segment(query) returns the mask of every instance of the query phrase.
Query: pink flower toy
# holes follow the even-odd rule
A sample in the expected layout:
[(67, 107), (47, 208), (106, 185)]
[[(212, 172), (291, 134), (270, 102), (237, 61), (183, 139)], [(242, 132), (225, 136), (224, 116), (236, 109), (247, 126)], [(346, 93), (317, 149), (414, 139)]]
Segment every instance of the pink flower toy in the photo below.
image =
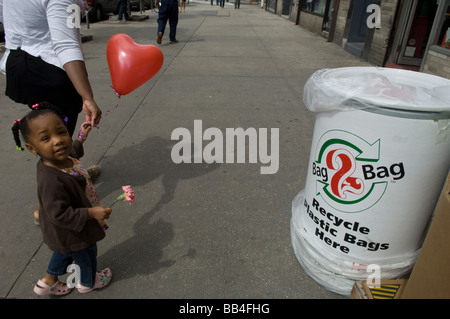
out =
[(121, 201), (126, 201), (130, 203), (130, 206), (134, 201), (134, 199), (135, 197), (133, 189), (129, 185), (127, 186), (122, 186), (124, 193), (120, 195), (120, 196), (116, 198), (112, 205), (109, 206), (112, 207), (116, 202)]

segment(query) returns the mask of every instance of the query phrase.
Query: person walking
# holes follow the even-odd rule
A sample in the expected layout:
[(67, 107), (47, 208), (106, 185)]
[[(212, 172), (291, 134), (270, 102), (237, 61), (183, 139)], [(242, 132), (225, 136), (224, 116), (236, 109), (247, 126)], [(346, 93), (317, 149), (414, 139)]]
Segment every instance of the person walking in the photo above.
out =
[(158, 21), (158, 26), (157, 43), (160, 44), (162, 43), (162, 38), (164, 34), (167, 22), (168, 20), (170, 29), (169, 36), (170, 43), (177, 43), (176, 34), (177, 27), (178, 21), (178, 0), (161, 0), (160, 3), (158, 16), (157, 23)]
[(120, 7), (118, 17), (118, 21), (121, 22), (122, 22), (122, 17), (124, 17), (126, 22), (129, 18), (127, 4), (128, 6), (128, 0), (120, 0)]
[(181, 12), (185, 13), (186, 4), (186, 0), (181, 0), (179, 1), (180, 3), (180, 8), (179, 13), (183, 13)]

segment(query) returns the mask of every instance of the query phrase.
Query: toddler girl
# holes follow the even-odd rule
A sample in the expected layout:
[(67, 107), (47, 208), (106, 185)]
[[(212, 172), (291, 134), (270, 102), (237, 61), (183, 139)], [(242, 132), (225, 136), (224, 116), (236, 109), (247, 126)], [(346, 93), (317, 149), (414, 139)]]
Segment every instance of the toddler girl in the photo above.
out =
[(44, 102), (32, 106), (32, 111), (23, 118), (14, 122), (12, 129), (18, 150), (23, 150), (19, 134), (19, 130), (24, 140), (26, 148), (41, 159), (37, 162), (37, 176), (40, 224), (43, 236), (43, 240), (53, 252), (46, 274), (34, 287), (34, 292), (39, 295), (64, 295), (70, 292), (71, 288), (58, 280), (58, 276), (65, 274), (69, 265), (75, 263), (80, 271), (80, 283), (77, 287), (79, 292), (84, 293), (105, 286), (110, 282), (112, 275), (109, 268), (97, 273), (97, 242), (105, 237), (105, 232), (99, 222), (108, 218), (112, 210), (99, 205), (93, 186), (86, 171), (81, 165), (78, 159), (83, 156), (83, 143), (91, 129), (90, 124), (82, 125), (77, 139), (73, 142), (65, 124), (64, 117), (57, 108)]

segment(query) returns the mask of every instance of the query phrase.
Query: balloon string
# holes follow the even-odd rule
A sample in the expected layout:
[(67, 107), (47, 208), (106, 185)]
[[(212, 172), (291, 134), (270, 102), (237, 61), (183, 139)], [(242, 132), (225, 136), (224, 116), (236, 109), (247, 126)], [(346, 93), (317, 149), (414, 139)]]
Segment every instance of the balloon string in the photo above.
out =
[[(116, 95), (118, 97), (118, 101), (113, 110), (114, 110), (118, 107), (121, 101), (120, 98), (121, 100), (121, 94), (119, 94), (111, 85), (111, 87), (113, 91)], [(106, 117), (108, 114), (108, 113), (112, 111), (112, 110), (107, 110), (104, 116), (102, 116), (102, 118)]]

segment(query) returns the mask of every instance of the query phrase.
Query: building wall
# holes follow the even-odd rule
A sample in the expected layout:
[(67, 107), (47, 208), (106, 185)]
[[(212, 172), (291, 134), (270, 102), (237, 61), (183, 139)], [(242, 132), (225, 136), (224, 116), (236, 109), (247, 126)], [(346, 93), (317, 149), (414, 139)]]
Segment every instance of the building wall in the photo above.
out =
[(295, 23), (296, 23), (297, 15), (299, 9), (300, 1), (302, 0), (293, 0), (294, 5), (292, 7), (291, 13), (289, 19)]
[(321, 32), (322, 27), (323, 17), (304, 11), (300, 11), (300, 18), (299, 25), (304, 28), (312, 32), (320, 34)]
[(425, 58), (425, 60), (423, 68), (423, 72), (426, 73), (435, 75), (450, 79), (450, 55), (448, 51), (450, 50), (442, 48), (438, 46), (430, 46), (428, 53)]
[(383, 66), (384, 61), (386, 56), (390, 37), (395, 19), (396, 10), (398, 2), (398, 0), (382, 0), (380, 8), (381, 10), (381, 28), (373, 30), (373, 36), (371, 40), (370, 46), (370, 50), (367, 57), (368, 62), (378, 66)]
[(290, 12), (288, 18), (291, 21), (295, 23), (296, 21), (298, 10), (299, 4), (301, 0), (279, 0), (277, 1), (276, 14), (281, 16), (282, 14), (284, 2), (288, 2), (288, 5), (290, 9)]
[(278, 0), (276, 6), (276, 14), (281, 15), (282, 11), (283, 3), (284, 0)]
[[(384, 62), (388, 47), (389, 40), (395, 19), (396, 8), (399, 0), (382, 0), (380, 5), (381, 13), (381, 27), (378, 29), (369, 29), (367, 34), (364, 52), (363, 55), (366, 60), (371, 63), (378, 66), (382, 66)], [(343, 47), (346, 45), (348, 29), (351, 19), (349, 18), (350, 0), (341, 0), (339, 6), (336, 21), (333, 42)]]
[(350, 2), (350, 0), (340, 0), (339, 6), (336, 18), (334, 35), (333, 38), (333, 42), (343, 47), (345, 44), (346, 40), (346, 36), (344, 37), (345, 30), (347, 22), (347, 16), (349, 8)]
[[(395, 48), (389, 48), (395, 35), (396, 21), (398, 22), (397, 9), (402, 0), (379, 0), (374, 3), (379, 3), (381, 11), (381, 26), (377, 29), (369, 29), (367, 35), (362, 58), (375, 66), (385, 66), (389, 53)], [(421, 71), (450, 79), (450, 50), (442, 48), (438, 46), (430, 46), (425, 56), (422, 65)], [(334, 32), (332, 36), (332, 42), (344, 48), (347, 41), (347, 35), (351, 20), (351, 14), (349, 12), (351, 0), (340, 0), (335, 23)], [(298, 22), (300, 26), (316, 34), (321, 34), (322, 28), (323, 17), (304, 11), (300, 11), (300, 18)], [(294, 0), (294, 4), (289, 19), (295, 23), (297, 15), (300, 0)], [(279, 0), (277, 3), (277, 13), (280, 14), (282, 7), (282, 1), (288, 0)]]

